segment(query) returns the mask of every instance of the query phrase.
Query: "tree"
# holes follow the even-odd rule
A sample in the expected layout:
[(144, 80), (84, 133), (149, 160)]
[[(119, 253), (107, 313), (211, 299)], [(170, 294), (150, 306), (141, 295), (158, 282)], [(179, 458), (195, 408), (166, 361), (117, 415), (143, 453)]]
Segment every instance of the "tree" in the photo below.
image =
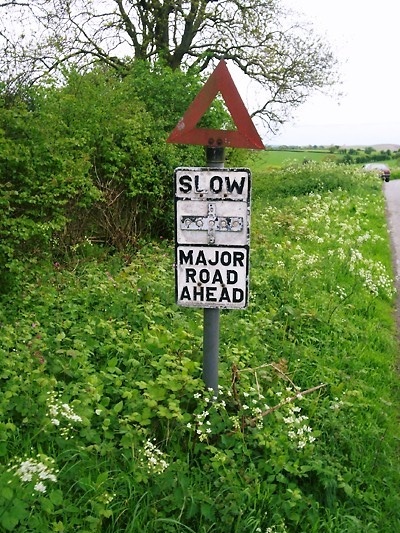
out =
[(288, 118), (289, 111), (303, 103), (312, 91), (329, 87), (336, 81), (336, 61), (329, 46), (309, 25), (280, 5), (279, 0), (201, 0), (183, 1), (139, 0), (35, 0), (10, 0), (0, 4), (3, 11), (2, 19), (0, 68), (3, 78), (11, 91), (19, 86), (36, 82), (48, 74), (59, 75), (64, 68), (73, 66), (85, 70), (90, 69), (95, 63), (102, 62), (122, 73), (128, 72), (135, 58), (153, 63), (160, 60), (173, 69), (205, 71), (221, 58), (228, 59), (259, 85), (254, 90), (252, 115), (263, 117), (272, 131)]
[(350, 154), (350, 152), (346, 154), (342, 157), (341, 162), (344, 164), (352, 164), (353, 162), (353, 158)]

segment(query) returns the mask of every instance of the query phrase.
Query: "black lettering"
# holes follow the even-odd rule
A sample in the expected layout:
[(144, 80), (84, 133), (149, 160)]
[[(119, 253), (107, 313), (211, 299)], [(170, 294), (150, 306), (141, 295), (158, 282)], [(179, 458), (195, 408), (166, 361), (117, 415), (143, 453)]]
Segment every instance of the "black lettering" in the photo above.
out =
[(219, 255), (219, 251), (215, 251), (214, 254), (215, 252), (214, 260), (209, 259), (208, 263), (213, 266), (217, 264), (218, 263)]
[(199, 186), (199, 175), (195, 175), (195, 192), (198, 193), (203, 193), (205, 192), (204, 189), (200, 189)]
[(189, 250), (186, 255), (185, 252), (183, 249), (179, 250), (179, 264), (188, 264), (193, 265), (193, 250)]
[(186, 264), (193, 265), (193, 250), (189, 250), (187, 254), (186, 255), (184, 250), (179, 250), (179, 264), (181, 265)]
[(243, 301), (244, 301), (244, 292), (242, 289), (238, 288), (233, 288), (233, 302), (237, 303)]
[(220, 270), (216, 270), (212, 279), (212, 282), (213, 284), (218, 283), (223, 283), (223, 280), (222, 275)]
[(179, 186), (179, 191), (183, 193), (187, 193), (191, 191), (192, 189), (192, 177), (189, 175), (184, 175), (179, 177), (179, 182), (180, 188)]
[(180, 300), (191, 300), (189, 291), (188, 287), (184, 286), (182, 290)]
[(231, 301), (228, 290), (225, 286), (224, 288), (222, 288), (221, 294), (219, 300), (221, 302), (225, 301), (229, 303)]
[(210, 279), (210, 273), (209, 271), (205, 269), (201, 269), (199, 272), (199, 281), (202, 283), (208, 283), (208, 282)]
[(233, 254), (233, 265), (234, 267), (238, 266), (238, 265), (243, 267), (244, 265), (244, 258), (245, 256), (243, 252), (239, 251), (234, 251)]
[(186, 268), (185, 273), (186, 271), (186, 283), (187, 283), (191, 282), (196, 283), (195, 277), (196, 273), (196, 270), (192, 268)]
[(206, 257), (203, 250), (200, 250), (197, 256), (195, 264), (198, 265), (202, 264), (203, 265), (207, 265), (207, 262)]
[(225, 179), (226, 182), (227, 192), (231, 193), (235, 191), (234, 190), (235, 188), (238, 194), (242, 194), (245, 182), (245, 178), (244, 175), (241, 179), (241, 183), (239, 184), (234, 177), (232, 184), (229, 176), (226, 176)]
[(203, 301), (204, 299), (204, 287), (202, 286), (198, 287), (197, 286), (193, 287), (193, 300), (196, 301), (196, 300)]
[(223, 185), (223, 181), (221, 177), (219, 176), (213, 176), (210, 181), (210, 187), (213, 193), (220, 193), (222, 190)]
[(222, 265), (227, 266), (228, 266), (231, 264), (232, 256), (231, 258), (231, 253), (227, 251), (225, 251), (221, 253), (220, 262), (221, 260)]
[(233, 284), (237, 283), (238, 279), (238, 274), (236, 271), (232, 270), (227, 270), (227, 283), (229, 284)]
[(214, 294), (217, 288), (215, 287), (206, 287), (206, 301), (211, 302), (216, 302), (217, 300)]

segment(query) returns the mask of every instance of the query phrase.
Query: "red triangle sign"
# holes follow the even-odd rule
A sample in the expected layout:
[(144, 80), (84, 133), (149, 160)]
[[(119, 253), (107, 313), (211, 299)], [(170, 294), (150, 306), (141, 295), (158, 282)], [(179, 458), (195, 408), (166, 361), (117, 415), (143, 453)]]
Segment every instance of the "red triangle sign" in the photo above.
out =
[[(245, 107), (224, 60), (221, 60), (174, 129), (168, 137), (167, 142), (179, 144), (190, 144), (208, 146), (218, 146), (255, 149), (265, 149), (264, 145)], [(196, 128), (196, 126), (208, 109), (219, 92), (222, 96), (234, 122), (237, 130), (219, 130), (203, 128)]]

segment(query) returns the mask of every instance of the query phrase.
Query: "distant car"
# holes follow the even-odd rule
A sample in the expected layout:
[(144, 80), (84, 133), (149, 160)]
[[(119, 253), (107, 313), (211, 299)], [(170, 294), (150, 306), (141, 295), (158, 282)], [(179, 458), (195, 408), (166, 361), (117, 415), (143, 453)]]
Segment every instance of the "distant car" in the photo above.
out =
[(364, 164), (363, 169), (366, 171), (371, 172), (375, 172), (380, 178), (386, 182), (389, 182), (391, 173), (389, 168), (387, 165), (380, 163), (369, 163), (365, 165)]

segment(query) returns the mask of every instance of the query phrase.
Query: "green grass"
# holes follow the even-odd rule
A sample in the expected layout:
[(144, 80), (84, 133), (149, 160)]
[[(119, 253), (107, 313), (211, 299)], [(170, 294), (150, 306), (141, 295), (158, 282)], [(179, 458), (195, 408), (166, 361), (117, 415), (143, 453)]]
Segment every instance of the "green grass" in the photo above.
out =
[[(326, 149), (318, 149), (312, 150), (299, 148), (291, 150), (273, 150), (269, 149), (253, 154), (250, 166), (254, 172), (266, 172), (273, 169), (281, 168), (288, 165), (297, 163), (314, 162), (324, 163), (335, 162), (339, 162), (343, 155), (337, 151), (333, 153)], [(387, 164), (395, 175), (399, 170), (399, 164), (398, 159), (388, 159), (380, 162)], [(353, 164), (353, 168), (361, 168), (363, 164)]]
[(254, 160), (251, 165), (252, 170), (255, 172), (265, 171), (269, 168), (276, 168), (295, 161), (301, 163), (304, 161), (313, 161), (320, 162), (332, 160), (336, 156), (328, 151), (330, 150), (304, 150), (300, 149), (296, 150), (267, 150), (257, 153)]
[[(1, 531), (134, 533), (179, 532), (214, 533), (303, 532), (392, 532), (400, 530), (397, 345), (394, 318), (393, 278), (381, 182), (337, 165), (301, 164), (278, 170), (254, 173), (251, 260), (251, 299), (247, 310), (221, 312), (220, 393), (214, 401), (201, 383), (202, 312), (177, 307), (174, 302), (173, 242), (144, 242), (137, 253), (120, 255), (95, 246), (78, 246), (70, 260), (53, 264), (27, 264), (24, 282), (2, 298), (0, 312), (0, 525)], [(37, 486), (39, 462), (46, 491)], [(34, 458), (36, 462), (24, 463), (25, 476), (22, 480), (21, 459)]]

